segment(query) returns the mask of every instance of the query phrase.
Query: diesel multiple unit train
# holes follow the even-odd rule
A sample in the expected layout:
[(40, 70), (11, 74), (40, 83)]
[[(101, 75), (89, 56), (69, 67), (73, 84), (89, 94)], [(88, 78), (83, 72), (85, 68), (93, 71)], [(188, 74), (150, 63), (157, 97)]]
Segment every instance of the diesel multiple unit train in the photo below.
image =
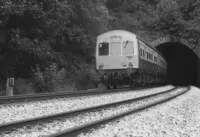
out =
[(127, 31), (121, 30), (113, 30), (100, 35), (97, 37), (96, 52), (96, 68), (101, 77), (102, 82), (109, 88), (112, 86), (115, 88), (119, 85), (119, 86), (124, 85), (128, 85), (131, 87), (138, 86), (142, 86), (150, 84), (160, 84), (166, 82), (167, 65), (166, 61), (160, 53), (154, 48), (153, 48), (146, 42), (137, 36), (133, 33)]

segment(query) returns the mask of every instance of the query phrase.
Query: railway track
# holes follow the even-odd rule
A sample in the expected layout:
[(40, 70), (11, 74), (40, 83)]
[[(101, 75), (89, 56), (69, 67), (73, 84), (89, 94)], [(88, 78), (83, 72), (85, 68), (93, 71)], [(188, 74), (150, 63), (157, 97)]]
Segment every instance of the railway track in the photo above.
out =
[[(188, 88), (176, 88), (159, 93), (157, 93), (150, 95), (140, 97), (118, 102), (101, 105), (93, 107), (90, 107), (86, 108), (58, 114), (41, 117), (37, 118), (14, 122), (0, 125), (0, 136), (4, 136), (5, 134), (14, 130), (15, 132), (19, 131), (24, 133), (29, 132), (29, 133), (35, 129), (39, 129), (35, 132), (40, 133), (52, 134), (48, 136), (51, 137), (66, 136), (68, 137), (75, 136), (83, 132), (85, 132), (91, 129), (92, 128), (97, 127), (103, 124), (129, 114), (137, 112), (159, 104), (170, 100), (190, 90), (189, 86)], [(104, 118), (97, 118), (95, 117), (100, 114)], [(57, 127), (57, 129), (56, 130), (56, 125), (60, 125), (61, 126), (66, 125), (63, 127)], [(80, 122), (78, 123), (80, 124), (76, 124), (76, 121)], [(49, 131), (45, 130), (49, 129)], [(29, 131), (26, 130), (29, 129)], [(58, 133), (53, 133), (56, 132)]]
[(165, 86), (163, 87), (153, 88), (141, 90), (139, 90), (133, 91), (135, 90), (128, 91), (116, 92), (108, 94), (101, 94), (80, 96), (72, 97), (54, 98), (56, 99), (43, 100), (27, 102), (23, 102), (8, 104), (4, 104), (0, 105), (0, 113), (1, 115), (0, 120), (0, 124), (17, 121), (27, 119), (39, 117), (46, 115), (51, 115), (53, 114), (65, 112), (88, 107), (110, 103), (120, 101), (134, 98), (147, 95), (152, 95), (150, 94), (162, 92), (166, 90), (171, 89), (174, 87), (172, 86)]
[(139, 87), (131, 89), (126, 87), (118, 89), (102, 90), (95, 89), (91, 90), (85, 90), (69, 92), (63, 92), (47, 93), (43, 93), (31, 95), (24, 95), (6, 96), (0, 96), (0, 104), (7, 104), (12, 103), (25, 102), (32, 101), (43, 100), (47, 100), (51, 99), (67, 97), (84, 96), (91, 95), (104, 94), (108, 94), (118, 92), (134, 90), (143, 89), (148, 88), (146, 87)]

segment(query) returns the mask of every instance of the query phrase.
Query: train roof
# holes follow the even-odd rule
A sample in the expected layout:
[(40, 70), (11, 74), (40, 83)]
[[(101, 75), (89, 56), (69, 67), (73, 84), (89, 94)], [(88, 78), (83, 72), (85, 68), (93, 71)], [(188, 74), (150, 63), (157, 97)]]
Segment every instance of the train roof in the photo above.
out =
[(98, 38), (102, 37), (100, 38), (105, 37), (106, 37), (113, 34), (118, 33), (120, 33), (120, 35), (132, 36), (136, 37), (136, 34), (133, 33), (125, 30), (111, 30), (113, 31), (109, 31), (102, 34), (98, 35)]

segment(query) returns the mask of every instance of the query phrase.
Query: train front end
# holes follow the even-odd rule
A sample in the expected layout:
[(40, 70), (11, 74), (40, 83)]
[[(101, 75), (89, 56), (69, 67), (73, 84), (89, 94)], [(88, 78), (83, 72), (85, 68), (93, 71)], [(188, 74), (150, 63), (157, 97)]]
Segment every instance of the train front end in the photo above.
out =
[(112, 85), (115, 89), (117, 85), (128, 84), (129, 84), (129, 76), (137, 71), (138, 67), (139, 67), (138, 48), (137, 42), (136, 35), (127, 31), (115, 30), (116, 31), (111, 31), (98, 36), (97, 40), (96, 49), (96, 68), (97, 70), (101, 76), (102, 81), (109, 89)]

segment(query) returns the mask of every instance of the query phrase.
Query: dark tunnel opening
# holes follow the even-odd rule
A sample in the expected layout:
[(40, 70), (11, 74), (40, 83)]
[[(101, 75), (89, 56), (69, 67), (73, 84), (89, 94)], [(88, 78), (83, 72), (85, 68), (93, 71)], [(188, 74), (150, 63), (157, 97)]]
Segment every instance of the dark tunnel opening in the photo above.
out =
[(167, 72), (167, 78), (169, 83), (178, 86), (184, 86), (189, 85), (200, 86), (198, 85), (199, 75), (199, 64), (200, 60), (198, 56), (189, 48), (182, 44), (173, 42), (168, 42), (170, 43), (165, 43), (160, 45), (156, 47), (163, 55), (165, 58), (167, 62), (168, 67)]

